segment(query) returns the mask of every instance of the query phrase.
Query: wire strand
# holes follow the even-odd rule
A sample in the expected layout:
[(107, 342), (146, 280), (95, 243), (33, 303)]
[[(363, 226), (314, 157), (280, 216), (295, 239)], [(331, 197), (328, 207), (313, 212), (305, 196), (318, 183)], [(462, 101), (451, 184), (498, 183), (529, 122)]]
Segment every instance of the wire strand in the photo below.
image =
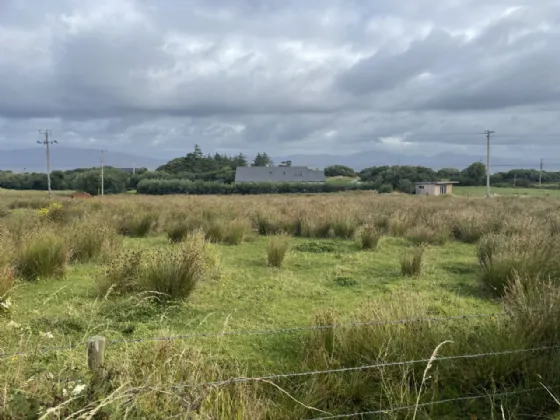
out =
[[(171, 341), (186, 340), (195, 338), (214, 337), (240, 336), (245, 335), (263, 335), (287, 333), (318, 330), (327, 330), (339, 328), (344, 328), (366, 326), (404, 324), (410, 324), (424, 322), (440, 322), (480, 318), (487, 318), (506, 315), (505, 311), (496, 313), (478, 314), (466, 314), (454, 316), (442, 317), (432, 317), (401, 319), (397, 320), (356, 322), (328, 325), (294, 327), (277, 329), (245, 330), (195, 333), (191, 334), (144, 338), (113, 340), (107, 340), (107, 344), (139, 343), (144, 342)], [(37, 350), (37, 352), (45, 353), (51, 351), (56, 351), (73, 349), (79, 346), (85, 346), (88, 342), (79, 342), (67, 346), (47, 347)], [(12, 353), (0, 353), (0, 358), (23, 356), (33, 354), (33, 352), (16, 352)]]
[[(488, 394), (472, 396), (468, 396), (446, 399), (424, 403), (418, 404), (417, 407), (426, 407), (431, 405), (442, 404), (459, 401), (468, 401), (485, 398), (499, 398), (510, 395), (516, 395), (524, 393), (528, 393), (538, 391), (545, 391), (544, 386), (539, 388), (533, 388), (525, 390), (514, 391), (492, 394)], [(324, 417), (317, 417), (310, 420), (326, 420), (348, 418), (360, 416), (380, 414), (386, 414), (398, 411), (413, 409), (417, 406), (415, 405), (409, 405), (389, 409), (345, 414), (335, 415)], [(558, 388), (557, 386), (552, 388)]]
[(263, 380), (272, 380), (276, 379), (297, 377), (321, 375), (323, 374), (348, 372), (366, 370), (377, 368), (393, 367), (421, 363), (466, 359), (473, 359), (492, 356), (500, 356), (541, 351), (556, 349), (560, 348), (560, 346), (549, 346), (526, 349), (520, 349), (497, 352), (491, 352), (451, 356), (438, 357), (434, 359), (421, 359), (405, 361), (385, 362), (355, 367), (350, 367), (322, 370), (276, 374), (258, 377), (238, 377), (220, 381), (192, 384), (178, 384), (173, 387), (189, 387), (208, 386), (217, 387), (230, 384), (253, 382), (257, 382)]

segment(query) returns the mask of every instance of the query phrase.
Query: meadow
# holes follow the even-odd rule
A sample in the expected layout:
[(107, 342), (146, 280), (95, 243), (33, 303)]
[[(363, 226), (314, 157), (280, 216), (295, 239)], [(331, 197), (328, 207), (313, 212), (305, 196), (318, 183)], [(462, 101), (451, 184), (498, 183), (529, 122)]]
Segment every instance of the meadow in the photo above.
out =
[[(560, 189), (556, 188), (549, 188), (505, 187), (491, 187), (491, 193), (495, 196), (507, 196), (530, 197), (538, 196), (539, 197), (560, 197)], [(453, 190), (455, 195), (470, 197), (484, 197), (486, 194), (486, 186), (456, 186)], [(550, 185), (552, 186), (556, 187), (556, 185)]]
[[(560, 370), (560, 259), (560, 200), (553, 197), (513, 198), (422, 197), (354, 192), (324, 195), (194, 196), (149, 197), (138, 195), (105, 196), (87, 200), (73, 200), (56, 196), (51, 203), (43, 194), (0, 194), (0, 419), (122, 419), (305, 419), (328, 418), (395, 419), (500, 419), (559, 418)], [(94, 335), (107, 339), (104, 367), (93, 372), (88, 369), (85, 342)]]

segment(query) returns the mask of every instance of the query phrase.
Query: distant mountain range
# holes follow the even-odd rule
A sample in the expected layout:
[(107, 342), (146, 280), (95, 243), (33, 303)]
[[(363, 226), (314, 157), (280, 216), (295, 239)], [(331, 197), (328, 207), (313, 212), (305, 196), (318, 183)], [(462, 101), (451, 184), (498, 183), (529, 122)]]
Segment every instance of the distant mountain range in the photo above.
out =
[[(39, 148), (25, 149), (0, 150), (0, 170), (10, 170), (14, 172), (46, 172), (46, 158), (44, 146)], [(54, 145), (51, 150), (51, 170), (69, 170), (79, 168), (100, 167), (100, 152), (95, 150), (71, 148), (65, 148)], [(120, 168), (138, 168), (145, 167), (152, 170), (165, 163), (166, 160), (152, 158), (148, 157), (136, 156), (124, 153), (108, 151), (104, 155), (105, 165)]]
[[(436, 169), (447, 167), (462, 169), (476, 161), (485, 162), (485, 156), (469, 156), (446, 153), (434, 156), (402, 155), (385, 152), (366, 152), (347, 155), (331, 155), (327, 154), (313, 155), (295, 155), (272, 158), (277, 165), (283, 161), (290, 160), (294, 166), (306, 166), (316, 168), (322, 168), (336, 164), (348, 166), (357, 170), (372, 166), (389, 165), (416, 165), (429, 167)], [(39, 147), (30, 149), (0, 150), (0, 170), (10, 170), (16, 172), (46, 172), (46, 161), (44, 148)], [(51, 157), (51, 170), (67, 170), (100, 166), (100, 152), (94, 150), (60, 147), (55, 145), (52, 150)], [(145, 167), (153, 171), (168, 160), (141, 156), (137, 156), (125, 153), (108, 151), (105, 155), (105, 165), (121, 168), (138, 168)], [(532, 165), (527, 165), (527, 161), (497, 157), (492, 159), (493, 172), (500, 171), (505, 171), (515, 168), (537, 169), (539, 165), (538, 160)], [(549, 170), (557, 170), (560, 168), (545, 168)]]
[[(318, 155), (296, 155), (274, 158), (274, 162), (277, 164), (283, 161), (290, 160), (293, 166), (307, 166), (317, 168), (323, 168), (335, 164), (348, 166), (356, 170), (360, 170), (370, 166), (395, 165), (408, 165), (429, 167), (434, 169), (449, 168), (455, 168), (462, 169), (477, 161), (486, 162), (486, 156), (461, 155), (449, 153), (440, 154), (433, 156), (409, 155), (403, 155), (384, 152), (365, 152), (349, 155), (330, 155), (326, 154)], [(527, 158), (523, 160), (506, 158), (494, 157), (491, 162), (491, 172), (501, 172), (516, 168), (537, 169), (540, 164), (538, 160), (534, 162), (534, 165), (528, 164)], [(550, 171), (554, 168), (546, 168)]]

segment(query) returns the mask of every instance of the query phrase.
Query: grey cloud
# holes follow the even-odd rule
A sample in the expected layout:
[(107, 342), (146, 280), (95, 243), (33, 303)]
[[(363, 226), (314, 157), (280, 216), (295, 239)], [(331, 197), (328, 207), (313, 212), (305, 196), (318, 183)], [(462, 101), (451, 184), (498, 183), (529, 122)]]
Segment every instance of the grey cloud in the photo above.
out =
[(508, 155), (508, 144), (535, 156), (555, 143), (555, 136), (526, 137), (533, 130), (559, 134), (560, 125), (555, 112), (560, 104), (560, 9), (553, 0), (520, 0), (515, 10), (507, 0), (454, 0), (442, 3), (425, 0), (390, 1), (330, 0), (301, 1), (291, 0), (198, 0), (180, 1), (132, 0), (46, 0), (40, 3), (30, 0), (0, 0), (0, 148), (12, 143), (14, 137), (31, 144), (33, 129), (48, 126), (67, 144), (81, 147), (101, 145), (106, 148), (169, 157), (201, 143), (206, 151), (244, 151), (248, 153), (266, 148), (271, 154), (288, 155), (290, 151), (339, 154), (396, 148), (396, 152), (409, 153), (423, 150), (464, 151), (483, 143), (478, 133), (487, 128), (511, 135), (495, 138), (498, 152)]

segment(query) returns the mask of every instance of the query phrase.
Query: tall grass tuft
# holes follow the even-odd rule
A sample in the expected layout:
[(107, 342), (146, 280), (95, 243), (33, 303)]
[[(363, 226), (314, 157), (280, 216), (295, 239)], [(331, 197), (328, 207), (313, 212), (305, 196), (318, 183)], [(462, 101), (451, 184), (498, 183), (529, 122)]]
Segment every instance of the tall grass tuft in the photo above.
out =
[(5, 265), (0, 267), (0, 315), (9, 311), (10, 307), (9, 299), (9, 295), (14, 287), (14, 271), (11, 266)]
[(65, 271), (68, 258), (68, 252), (67, 245), (62, 237), (52, 232), (38, 232), (37, 234), (33, 234), (23, 242), (20, 248), (15, 251), (14, 260), (14, 268), (17, 275), (27, 281), (34, 281), (40, 278), (55, 277), (62, 277)]
[(168, 239), (171, 243), (180, 243), (186, 238), (189, 233), (193, 231), (193, 225), (185, 220), (183, 221), (177, 221), (173, 222), (165, 228)]
[(269, 266), (276, 267), (281, 267), (283, 264), (289, 250), (289, 241), (287, 237), (281, 236), (276, 236), (278, 237), (271, 238), (268, 244), (267, 249), (267, 261)]
[(84, 263), (105, 255), (109, 253), (114, 252), (119, 243), (119, 239), (114, 231), (108, 227), (104, 226), (95, 220), (83, 223), (77, 223), (70, 227), (64, 237), (69, 248), (69, 258), (71, 262), (75, 262)]
[(214, 256), (208, 251), (203, 232), (198, 232), (186, 238), (184, 242), (169, 249), (152, 251), (141, 251), (137, 250), (120, 252), (106, 267), (104, 275), (97, 280), (97, 288), (100, 295), (105, 296), (112, 294), (119, 295), (134, 293), (155, 293), (159, 300), (178, 299), (188, 297), (197, 283), (211, 274), (214, 267)]
[(279, 223), (270, 216), (259, 211), (252, 218), (253, 223), (258, 234), (263, 236), (274, 235), (280, 233), (281, 229)]
[(123, 215), (117, 221), (117, 229), (120, 234), (124, 236), (139, 238), (146, 237), (156, 225), (158, 217), (151, 213), (147, 212), (146, 213)]
[(96, 279), (96, 284), (97, 290), (100, 296), (105, 297), (109, 295), (123, 295), (137, 291), (139, 291), (138, 283), (142, 273), (144, 253), (138, 250), (122, 250), (115, 254), (112, 259), (108, 262), (104, 268), (104, 273)]
[(242, 243), (245, 239), (251, 232), (251, 225), (247, 221), (243, 220), (235, 220), (229, 223), (228, 223), (225, 229), (223, 240), (224, 243), (230, 245), (238, 245)]
[(381, 231), (374, 226), (364, 226), (357, 232), (356, 239), (358, 245), (361, 249), (368, 250), (375, 250), (378, 246), (382, 235)]
[(216, 218), (212, 218), (209, 220), (205, 220), (203, 225), (203, 229), (207, 240), (214, 243), (219, 243), (223, 241), (226, 234), (226, 226), (224, 220)]
[(484, 236), (478, 244), (477, 253), (479, 264), (479, 280), (494, 291), (496, 295), (502, 296), (516, 276), (523, 281), (530, 281), (535, 278), (548, 279), (560, 286), (560, 261), (557, 256), (560, 252), (560, 244), (554, 236), (548, 235), (543, 231), (533, 231), (519, 235), (493, 234)]
[(188, 297), (194, 289), (197, 283), (206, 278), (209, 270), (207, 258), (206, 243), (203, 234), (195, 234), (187, 239), (184, 243), (170, 250), (158, 251), (148, 258), (141, 274), (141, 288), (146, 291), (157, 292), (159, 299), (183, 299)]
[(423, 260), (425, 248), (422, 246), (413, 247), (410, 253), (403, 253), (400, 263), (401, 269), (401, 275), (409, 277), (415, 277), (420, 275), (422, 271), (423, 264)]
[(448, 241), (450, 237), (450, 232), (446, 227), (442, 225), (432, 226), (422, 224), (411, 228), (407, 230), (404, 236), (408, 239), (414, 244), (419, 245), (423, 244), (442, 245)]
[(342, 218), (344, 219), (339, 219), (334, 221), (332, 225), (332, 229), (334, 236), (340, 238), (345, 239), (349, 239), (353, 237), (356, 231), (356, 222), (347, 218)]

